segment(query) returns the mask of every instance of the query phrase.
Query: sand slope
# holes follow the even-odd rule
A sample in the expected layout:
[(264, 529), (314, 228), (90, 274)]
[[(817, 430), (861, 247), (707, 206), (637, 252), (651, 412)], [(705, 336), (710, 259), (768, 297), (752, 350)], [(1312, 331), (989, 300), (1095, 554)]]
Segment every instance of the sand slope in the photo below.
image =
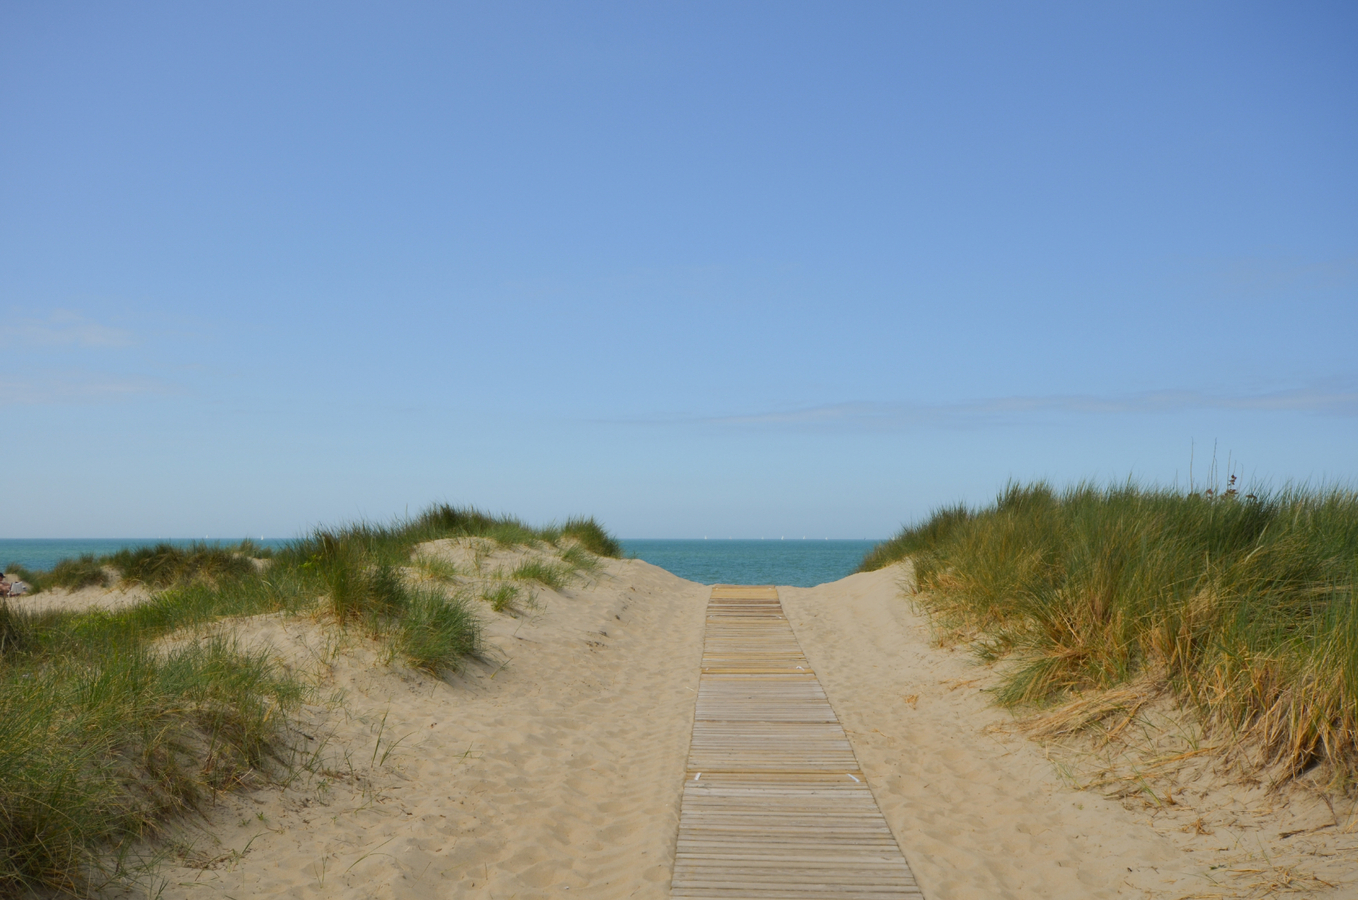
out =
[[(296, 716), (293, 735), (303, 767), (287, 786), (262, 785), (227, 796), (202, 819), (182, 822), (172, 836), (164, 897), (543, 898), (667, 898), (710, 590), (639, 561), (604, 561), (599, 573), (559, 593), (541, 589), (534, 609), (498, 614), (483, 606), (489, 652), (461, 673), (442, 680), (389, 665), (376, 642), (305, 617), (263, 616), (224, 624), (248, 647), (263, 647), (315, 685), (315, 700)], [(926, 896), (934, 900), (1018, 898), (1109, 898), (1262, 897), (1293, 888), (1292, 897), (1358, 897), (1358, 836), (1349, 825), (1278, 839), (1287, 822), (1313, 827), (1314, 809), (1270, 809), (1258, 789), (1212, 787), (1201, 795), (1216, 809), (1236, 808), (1237, 825), (1196, 830), (1182, 823), (1195, 813), (1185, 804), (1167, 812), (1074, 789), (1058, 767), (1060, 746), (1030, 741), (988, 697), (997, 675), (963, 651), (935, 647), (927, 622), (900, 593), (909, 569), (898, 567), (809, 589), (779, 588), (790, 622), (847, 732), (871, 787)], [(514, 557), (450, 543), (422, 548), (482, 574), (514, 565)], [(1301, 850), (1333, 888), (1306, 876), (1277, 855)]]
[(559, 593), (542, 590), (537, 609), (516, 617), (485, 612), (489, 654), (447, 681), (409, 673), (399, 677), (363, 645), (335, 649), (314, 623), (280, 620), (241, 630), (250, 645), (270, 639), (285, 659), (325, 661), (322, 697), (342, 691), (344, 697), (303, 710), (298, 743), (331, 735), (320, 753), (324, 763), (285, 790), (265, 788), (226, 798), (203, 826), (181, 836), (196, 846), (191, 856), (163, 869), (167, 898), (274, 896), (380, 898), (569, 896), (659, 898), (667, 895), (699, 667), (706, 589), (639, 561), (608, 561), (593, 581)]
[(991, 705), (986, 690), (997, 682), (994, 670), (976, 664), (968, 652), (935, 647), (927, 621), (901, 597), (900, 584), (909, 571), (897, 566), (810, 589), (780, 588), (791, 623), (849, 735), (858, 758), (924, 892), (930, 898), (1153, 898), (1278, 896), (1358, 897), (1358, 836), (1335, 827), (1321, 833), (1329, 843), (1303, 861), (1299, 838), (1279, 838), (1298, 819), (1314, 818), (1320, 802), (1276, 796), (1262, 803), (1260, 787), (1223, 782), (1203, 787), (1203, 806), (1249, 808), (1241, 829), (1191, 827), (1195, 812), (1183, 805), (1170, 809), (1149, 802), (1125, 804), (1070, 787), (1053, 760), (1053, 750), (1016, 733), (1012, 715)]
[(59, 587), (33, 594), (27, 594), (8, 599), (14, 608), (36, 613), (47, 612), (81, 612), (93, 609), (114, 611), (147, 602), (152, 594), (143, 585), (120, 585), (113, 587), (91, 586), (75, 590)]

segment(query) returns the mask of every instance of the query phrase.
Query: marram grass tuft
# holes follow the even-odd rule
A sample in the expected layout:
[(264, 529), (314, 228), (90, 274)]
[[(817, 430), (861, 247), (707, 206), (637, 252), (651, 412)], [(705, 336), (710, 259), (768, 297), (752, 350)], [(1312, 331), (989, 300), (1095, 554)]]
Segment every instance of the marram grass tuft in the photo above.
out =
[(1351, 490), (1294, 488), (1241, 495), (1232, 490), (1194, 494), (1131, 485), (1103, 488), (1082, 484), (1061, 492), (1040, 483), (1010, 486), (987, 509), (946, 508), (876, 548), (863, 562), (865, 571), (912, 557), (922, 606), (987, 657), (1011, 661), (998, 699), (1009, 704), (1047, 704), (1081, 692), (1155, 681), (1201, 710), (1206, 720), (1258, 748), (1263, 765), (1279, 765), (1293, 775), (1322, 762), (1342, 781), (1358, 775), (1358, 496)]

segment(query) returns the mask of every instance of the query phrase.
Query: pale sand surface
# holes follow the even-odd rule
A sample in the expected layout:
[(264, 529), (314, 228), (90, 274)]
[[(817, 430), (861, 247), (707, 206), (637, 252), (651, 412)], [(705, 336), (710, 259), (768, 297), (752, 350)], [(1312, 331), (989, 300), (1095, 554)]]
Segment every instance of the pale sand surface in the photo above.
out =
[[(376, 643), (303, 617), (263, 616), (231, 624), (244, 646), (267, 648), (315, 686), (315, 696), (296, 719), (294, 739), (311, 761), (286, 788), (268, 784), (225, 796), (206, 816), (176, 827), (171, 859), (160, 869), (166, 898), (249, 897), (519, 897), (662, 898), (668, 896), (683, 777), (692, 725), (708, 589), (639, 561), (604, 561), (601, 571), (558, 594), (541, 588), (534, 608), (499, 615), (482, 606), (489, 652), (458, 675), (440, 679), (387, 664)], [(1279, 842), (1277, 832), (1315, 812), (1266, 811), (1260, 790), (1209, 783), (1199, 806), (1239, 813), (1202, 834), (1179, 824), (1195, 810), (1186, 803), (1168, 812), (1075, 789), (1055, 762), (1070, 746), (1030, 741), (984, 691), (997, 677), (962, 650), (940, 649), (899, 588), (907, 570), (898, 567), (810, 589), (780, 588), (784, 609), (847, 731), (877, 799), (927, 897), (939, 900), (978, 898), (1153, 898), (1270, 896), (1254, 886), (1276, 876), (1279, 849), (1291, 853), (1301, 897), (1354, 897), (1358, 835), (1336, 828)], [(522, 554), (442, 541), (422, 549), (482, 578), (511, 569)], [(1329, 889), (1303, 878), (1303, 864), (1324, 877), (1340, 887)], [(1320, 840), (1304, 852), (1298, 840)]]
[(142, 585), (109, 588), (89, 587), (73, 590), (65, 588), (55, 588), (37, 593), (11, 598), (9, 602), (16, 608), (34, 612), (56, 611), (63, 612), (77, 612), (93, 609), (115, 610), (143, 603), (150, 599), (150, 592)]
[[(785, 611), (847, 732), (876, 796), (927, 897), (951, 900), (990, 898), (1145, 898), (1293, 896), (1358, 898), (1358, 834), (1350, 800), (1340, 804), (1337, 818), (1314, 796), (1301, 791), (1280, 794), (1225, 773), (1213, 778), (1201, 772), (1173, 805), (1153, 801), (1145, 791), (1134, 791), (1122, 803), (1091, 790), (1075, 790), (1061, 773), (1076, 766), (1079, 744), (1040, 744), (1020, 734), (1011, 715), (993, 706), (986, 691), (999, 680), (993, 668), (978, 665), (967, 651), (939, 649), (926, 620), (901, 597), (900, 583), (909, 571), (896, 567), (809, 589), (779, 588)], [(1330, 823), (1324, 830), (1281, 839), (1280, 833)], [(1154, 782), (1149, 785), (1162, 798), (1165, 790)], [(1191, 824), (1206, 817), (1204, 829)]]
[(697, 686), (707, 589), (640, 561), (605, 561), (601, 573), (559, 594), (541, 588), (536, 608), (516, 617), (484, 611), (488, 657), (447, 680), (385, 667), (367, 642), (339, 647), (313, 622), (269, 616), (240, 628), (245, 645), (271, 644), (296, 666), (320, 663), (320, 698), (343, 694), (304, 709), (297, 727), (302, 744), (320, 748), (322, 763), (285, 790), (267, 786), (224, 798), (205, 823), (182, 830), (181, 838), (194, 844), (192, 855), (162, 867), (166, 898), (249, 897), (542, 897), (657, 898), (667, 896), (681, 790)]

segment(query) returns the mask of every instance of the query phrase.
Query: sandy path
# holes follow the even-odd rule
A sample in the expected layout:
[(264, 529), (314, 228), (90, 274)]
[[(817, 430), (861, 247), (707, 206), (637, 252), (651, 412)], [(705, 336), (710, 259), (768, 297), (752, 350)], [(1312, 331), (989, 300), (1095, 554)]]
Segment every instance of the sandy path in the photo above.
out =
[(899, 595), (900, 568), (892, 568), (809, 589), (778, 588), (789, 618), (852, 742), (859, 761), (925, 895), (933, 900), (994, 900), (998, 898), (1100, 898), (1179, 897), (1212, 886), (1173, 844), (1117, 803), (1066, 787), (1036, 743), (993, 729), (1011, 718), (993, 707), (978, 686), (984, 675), (963, 651), (950, 652), (932, 647), (926, 622)]
[[(366, 637), (337, 640), (333, 630), (305, 617), (263, 616), (231, 624), (246, 645), (272, 647), (280, 659), (317, 680), (317, 700), (296, 716), (296, 740), (315, 760), (286, 790), (273, 785), (226, 796), (203, 820), (185, 823), (175, 858), (161, 868), (167, 898), (280, 896), (366, 898), (667, 898), (701, 662), (708, 589), (639, 561), (606, 561), (596, 579), (558, 593), (542, 590), (538, 609), (517, 617), (483, 610), (491, 653), (447, 681), (391, 667)], [(1014, 732), (1012, 716), (989, 703), (996, 672), (975, 664), (967, 651), (934, 647), (927, 621), (900, 594), (901, 567), (807, 589), (779, 587), (784, 610), (850, 741), (880, 807), (928, 900), (1015, 898), (1253, 898), (1277, 895), (1269, 880), (1309, 897), (1352, 897), (1358, 866), (1349, 826), (1261, 843), (1282, 830), (1314, 825), (1314, 810), (1295, 811), (1295, 803), (1226, 792), (1208, 798), (1252, 830), (1221, 823), (1197, 832), (1188, 822), (1199, 813), (1186, 802), (1170, 810), (1141, 809), (1070, 787), (1041, 745)], [(1291, 878), (1278, 850), (1300, 854), (1335, 887)]]
[[(329, 679), (346, 693), (342, 705), (306, 709), (298, 727), (305, 733), (332, 728), (324, 773), (281, 792), (271, 788), (226, 798), (197, 837), (192, 866), (169, 866), (166, 898), (273, 896), (370, 898), (533, 897), (657, 898), (668, 896), (682, 785), (697, 687), (707, 589), (640, 561), (607, 561), (595, 584), (541, 594), (537, 613), (517, 619), (487, 612), (487, 640), (499, 652), (448, 682), (408, 673), (403, 679), (358, 649), (331, 654)], [(301, 625), (292, 624), (292, 641), (318, 640)]]

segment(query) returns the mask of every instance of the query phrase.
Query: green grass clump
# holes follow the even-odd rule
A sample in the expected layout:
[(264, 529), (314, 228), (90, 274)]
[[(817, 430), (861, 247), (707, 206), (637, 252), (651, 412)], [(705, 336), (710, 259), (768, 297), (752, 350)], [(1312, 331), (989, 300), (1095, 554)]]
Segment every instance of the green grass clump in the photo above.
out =
[(565, 566), (551, 563), (537, 559), (530, 559), (522, 562), (510, 573), (510, 578), (516, 581), (529, 581), (538, 583), (557, 591), (563, 589), (569, 582), (571, 571)]
[(106, 561), (91, 554), (84, 554), (79, 557), (60, 560), (50, 571), (43, 573), (29, 573), (37, 576), (32, 580), (24, 579), (34, 586), (35, 591), (55, 587), (63, 587), (73, 590), (93, 586), (108, 586), (111, 582)]
[(894, 563), (922, 550), (942, 543), (955, 528), (968, 522), (973, 515), (964, 504), (936, 509), (923, 524), (903, 529), (898, 535), (873, 547), (865, 557), (857, 571), (873, 571)]
[(601, 567), (598, 556), (585, 549), (581, 545), (572, 544), (560, 553), (560, 557), (563, 564), (574, 572), (592, 574), (597, 573)]
[(379, 606), (385, 605), (386, 598), (377, 597), (377, 579), (368, 568), (370, 558), (376, 557), (376, 565), (388, 571), (391, 566), (377, 554), (372, 555), (358, 541), (335, 540), (321, 540), (317, 553), (303, 563), (304, 568), (313, 568), (324, 587), (327, 605), (332, 615), (342, 623), (375, 617)]
[(461, 659), (476, 652), (479, 646), (480, 624), (462, 597), (449, 597), (437, 590), (413, 589), (405, 595), (400, 617), (395, 627), (395, 639), (400, 654), (413, 667), (437, 674), (441, 670), (457, 668)]
[(228, 617), (238, 617), (280, 612), (295, 612), (312, 609), (320, 592), (313, 577), (284, 570), (263, 574), (255, 573), (216, 582), (190, 581), (153, 594), (147, 602), (111, 611), (95, 609), (70, 618), (64, 628), (51, 630), (44, 638), (49, 643), (64, 643), (76, 648), (88, 641), (150, 639), (182, 629), (205, 626)]
[(599, 557), (621, 558), (623, 553), (622, 547), (618, 540), (609, 534), (593, 517), (568, 519), (560, 528), (560, 537), (572, 539), (589, 552)]
[(449, 583), (455, 582), (461, 574), (457, 566), (451, 561), (443, 557), (428, 555), (420, 555), (413, 560), (414, 564), (424, 577), (434, 581)]
[(557, 535), (550, 528), (542, 529), (532, 528), (515, 517), (504, 515), (491, 515), (471, 507), (454, 507), (447, 504), (439, 504), (428, 509), (407, 527), (428, 539), (456, 537), (483, 537), (505, 546), (533, 545), (542, 541), (553, 542)]
[(210, 580), (236, 578), (249, 573), (254, 567), (252, 559), (270, 558), (272, 551), (247, 540), (237, 545), (225, 547), (196, 542), (185, 548), (167, 543), (120, 550), (116, 553), (99, 557), (89, 554), (61, 560), (48, 572), (35, 572), (13, 563), (5, 571), (28, 583), (34, 593), (47, 589), (62, 587), (73, 590), (94, 586), (109, 587), (117, 580), (125, 584), (140, 584), (153, 589), (167, 587), (176, 583), (198, 579)]
[(361, 621), (374, 635), (389, 638), (396, 652), (410, 665), (433, 673), (441, 669), (456, 669), (461, 658), (477, 651), (480, 638), (480, 625), (461, 596), (448, 596), (442, 590), (408, 587), (396, 569), (385, 563), (370, 564), (361, 554), (347, 553), (330, 560), (325, 569), (331, 611), (343, 622)]
[(166, 587), (177, 582), (198, 579), (212, 580), (242, 576), (253, 570), (253, 563), (239, 550), (198, 543), (185, 548), (163, 542), (153, 546), (122, 550), (107, 558), (107, 562), (119, 571), (124, 582), (142, 584), (148, 587)]
[(393, 650), (413, 666), (432, 672), (441, 669), (456, 669), (460, 658), (476, 651), (480, 638), (480, 626), (464, 599), (436, 589), (412, 588), (405, 583), (396, 563), (409, 563), (416, 537), (409, 533), (367, 524), (334, 532), (320, 531), (275, 557), (272, 569), (309, 574), (317, 579), (329, 611), (340, 623), (360, 623), (374, 635), (389, 640)]
[(508, 583), (499, 583), (495, 587), (482, 590), (481, 599), (490, 604), (494, 611), (501, 612), (513, 604), (520, 597), (520, 590), (518, 586)]
[(622, 554), (621, 544), (592, 517), (574, 517), (561, 524), (533, 527), (512, 516), (492, 515), (470, 507), (457, 507), (440, 503), (428, 509), (406, 527), (422, 536), (422, 540), (451, 537), (483, 537), (505, 546), (531, 546), (538, 543), (558, 544), (567, 538), (597, 556), (619, 558)]
[(0, 896), (19, 896), (45, 888), (78, 893), (137, 874), (120, 868), (119, 860), (134, 842), (154, 833), (167, 816), (198, 807), (207, 796), (240, 782), (263, 765), (278, 739), (281, 713), (300, 697), (300, 686), (277, 673), (263, 655), (242, 654), (222, 639), (190, 644), (167, 654), (157, 653), (146, 642), (121, 633), (88, 636), (78, 643), (70, 639), (72, 623), (81, 617), (67, 614), (27, 615), (0, 605), (0, 840)]
[(1040, 483), (1009, 486), (988, 509), (947, 508), (870, 552), (862, 568), (875, 569), (908, 556), (914, 560), (921, 602), (944, 623), (972, 639), (983, 656), (1013, 660), (998, 698), (1009, 704), (1048, 702), (1080, 690), (1110, 688), (1140, 677), (1157, 681), (1203, 710), (1208, 720), (1259, 746), (1266, 762), (1282, 764), (1294, 774), (1323, 761), (1345, 779), (1358, 773), (1358, 494), (1348, 490), (1289, 489), (1241, 496), (1234, 490), (1193, 494), (1129, 485), (1105, 488), (1084, 484), (1060, 492)]

